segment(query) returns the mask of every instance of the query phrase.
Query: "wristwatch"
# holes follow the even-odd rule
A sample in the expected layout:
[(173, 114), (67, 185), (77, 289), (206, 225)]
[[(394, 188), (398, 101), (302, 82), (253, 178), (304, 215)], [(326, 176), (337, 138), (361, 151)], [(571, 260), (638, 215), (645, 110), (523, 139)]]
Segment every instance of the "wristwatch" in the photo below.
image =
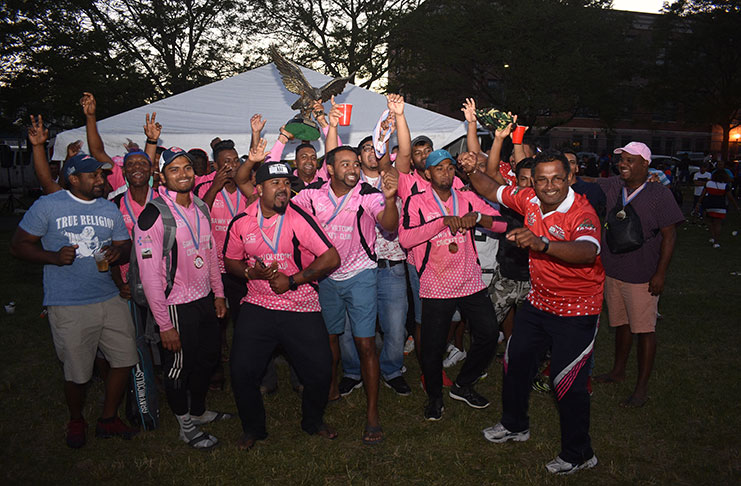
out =
[(550, 240), (545, 236), (541, 236), (540, 238), (541, 240), (544, 244), (545, 245), (542, 251), (541, 252), (546, 254), (549, 248)]
[(294, 276), (292, 275), (288, 277), (289, 283), (289, 289), (292, 291), (296, 291), (298, 287), (298, 285), (294, 280)]

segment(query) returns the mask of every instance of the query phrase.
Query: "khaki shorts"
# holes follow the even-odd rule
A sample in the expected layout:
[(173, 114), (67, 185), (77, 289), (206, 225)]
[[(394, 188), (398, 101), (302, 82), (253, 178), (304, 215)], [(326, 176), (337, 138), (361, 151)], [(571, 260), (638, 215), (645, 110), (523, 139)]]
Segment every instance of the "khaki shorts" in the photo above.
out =
[(93, 366), (97, 350), (100, 349), (112, 368), (131, 367), (139, 361), (135, 341), (135, 332), (127, 302), (118, 295), (106, 301), (92, 304), (68, 306), (48, 306), (48, 314), (53, 340), (57, 355), (63, 364), (65, 380), (80, 384), (86, 383), (92, 376)]
[(658, 304), (658, 297), (651, 294), (648, 289), (648, 282), (636, 284), (624, 282), (606, 276), (605, 285), (605, 299), (608, 309), (609, 323), (610, 327), (617, 327), (628, 324), (632, 333), (648, 333), (655, 332)]

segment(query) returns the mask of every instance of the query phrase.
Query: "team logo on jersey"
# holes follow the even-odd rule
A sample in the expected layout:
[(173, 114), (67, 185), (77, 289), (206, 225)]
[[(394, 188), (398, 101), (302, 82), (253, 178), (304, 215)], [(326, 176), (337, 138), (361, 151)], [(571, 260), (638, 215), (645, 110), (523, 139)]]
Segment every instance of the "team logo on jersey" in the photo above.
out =
[(532, 226), (534, 225), (536, 221), (536, 217), (535, 213), (531, 211), (532, 212), (528, 212), (527, 217), (527, 222), (528, 226)]
[(549, 227), (548, 232), (553, 236), (559, 239), (564, 240), (565, 238), (565, 232), (562, 228), (557, 225), (553, 225)]
[(590, 219), (585, 219), (576, 229), (577, 232), (584, 231), (593, 231), (597, 229)]
[(517, 186), (515, 186), (512, 191), (511, 194), (513, 196), (514, 196), (520, 191), (521, 187)]

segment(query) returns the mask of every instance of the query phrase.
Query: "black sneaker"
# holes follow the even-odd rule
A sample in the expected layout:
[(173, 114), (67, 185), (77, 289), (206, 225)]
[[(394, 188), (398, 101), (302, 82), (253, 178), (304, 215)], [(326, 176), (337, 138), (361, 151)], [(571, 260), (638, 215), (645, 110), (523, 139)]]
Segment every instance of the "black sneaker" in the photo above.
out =
[(353, 390), (362, 387), (362, 380), (358, 380), (344, 376), (341, 380), (338, 387), (339, 389), (340, 396), (345, 397), (352, 393)]
[(425, 407), (424, 416), (426, 420), (431, 421), (438, 421), (442, 418), (442, 414), (444, 410), (443, 402), (442, 397), (438, 398), (429, 398)]
[(80, 448), (84, 446), (86, 442), (86, 434), (87, 424), (83, 418), (71, 420), (67, 423), (66, 443), (71, 448)]
[(383, 379), (383, 383), (388, 387), (392, 389), (399, 395), (403, 396), (407, 396), (411, 394), (411, 389), (401, 374), (400, 376), (393, 378), (389, 380)]
[(489, 406), (489, 401), (484, 397), (475, 391), (471, 385), (463, 387), (459, 387), (455, 382), (448, 392), (450, 397), (456, 400), (463, 401), (473, 408), (482, 409)]

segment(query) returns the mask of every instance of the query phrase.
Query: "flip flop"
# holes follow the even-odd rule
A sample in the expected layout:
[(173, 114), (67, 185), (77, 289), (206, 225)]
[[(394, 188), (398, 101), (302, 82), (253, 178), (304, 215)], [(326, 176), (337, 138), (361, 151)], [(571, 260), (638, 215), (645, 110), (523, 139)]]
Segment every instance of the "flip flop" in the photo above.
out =
[[(186, 443), (193, 448), (202, 451), (208, 451), (219, 445), (219, 442), (217, 438), (203, 431), (198, 435)], [(213, 443), (209, 446), (199, 446), (202, 442), (209, 440)]]
[(329, 440), (335, 440), (338, 436), (337, 431), (325, 423), (322, 423), (317, 430), (316, 434), (320, 436)]
[(206, 421), (195, 420), (193, 424), (198, 426), (230, 419), (233, 418), (233, 414), (222, 412), (214, 411), (215, 415), (216, 414), (212, 420)]
[(364, 433), (362, 440), (363, 444), (368, 445), (372, 445), (379, 444), (384, 440), (383, 431), (381, 426), (372, 426), (366, 425)]
[(625, 400), (620, 403), (620, 406), (624, 408), (639, 408), (644, 406), (647, 402), (649, 398), (647, 397), (642, 398), (638, 398), (631, 396)]

